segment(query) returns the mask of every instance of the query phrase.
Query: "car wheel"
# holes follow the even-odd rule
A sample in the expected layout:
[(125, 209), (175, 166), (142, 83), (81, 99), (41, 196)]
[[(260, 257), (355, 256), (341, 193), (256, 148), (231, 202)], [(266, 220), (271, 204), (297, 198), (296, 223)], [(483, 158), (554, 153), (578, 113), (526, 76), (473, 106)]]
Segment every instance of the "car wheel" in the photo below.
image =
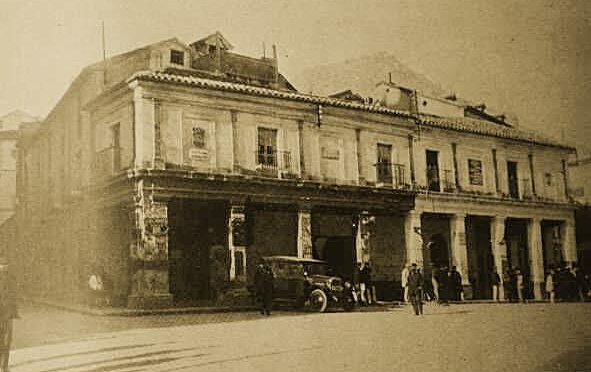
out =
[(315, 289), (310, 293), (309, 300), (309, 310), (322, 313), (327, 309), (328, 299), (325, 293), (320, 289)]

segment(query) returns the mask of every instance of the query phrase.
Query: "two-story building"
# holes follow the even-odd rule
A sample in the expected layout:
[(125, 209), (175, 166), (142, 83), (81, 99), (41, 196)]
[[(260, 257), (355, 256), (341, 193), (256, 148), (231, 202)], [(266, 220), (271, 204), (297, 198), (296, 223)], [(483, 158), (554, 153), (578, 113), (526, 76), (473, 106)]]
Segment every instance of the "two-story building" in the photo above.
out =
[(0, 117), (0, 225), (10, 217), (11, 217), (15, 210), (16, 198), (16, 147), (19, 127), (24, 123), (36, 122), (36, 118), (22, 111), (17, 110)]
[[(12, 258), (23, 266), (19, 285), (31, 293), (82, 299), (90, 273), (102, 272), (114, 301), (130, 307), (151, 307), (215, 299), (249, 286), (259, 257), (274, 254), (321, 258), (329, 262), (336, 273), (350, 279), (356, 262), (371, 260), (379, 297), (391, 296), (404, 264), (416, 261), (429, 272), (429, 263), (456, 264), (468, 285), (468, 277), (477, 278), (484, 297), (491, 267), (520, 267), (530, 272), (534, 295), (539, 298), (544, 265), (562, 260), (575, 261), (573, 209), (564, 189), (565, 158), (573, 149), (502, 124), (463, 116), (458, 104), (451, 110), (456, 117), (420, 109), (422, 97), (410, 90), (382, 92), (397, 95), (386, 102), (377, 98), (371, 102), (301, 94), (278, 72), (277, 58), (251, 58), (231, 52), (232, 45), (218, 32), (187, 46), (174, 38), (118, 56), (84, 69), (45, 120), (22, 129), (18, 158), (18, 199), (16, 243)], [(435, 106), (448, 104), (443, 99), (424, 98)]]
[(505, 117), (486, 114), (484, 105), (459, 104), (454, 96), (443, 98), (426, 96), (406, 88), (383, 82), (376, 87), (372, 102), (416, 113), (417, 127), (409, 137), (409, 145), (412, 149), (411, 180), (417, 193), (415, 209), (409, 213), (413, 230), (421, 232), (406, 237), (418, 240), (411, 246), (423, 248), (410, 256), (414, 261), (422, 263), (428, 276), (433, 266), (456, 266), (462, 277), (463, 284), (471, 298), (492, 298), (492, 276), (495, 271), (507, 281), (508, 271), (518, 269), (529, 279), (529, 296), (540, 300), (546, 270), (552, 266), (556, 267), (564, 262), (576, 262), (574, 206), (568, 192), (567, 160), (575, 149), (534, 133), (518, 129), (505, 122)]

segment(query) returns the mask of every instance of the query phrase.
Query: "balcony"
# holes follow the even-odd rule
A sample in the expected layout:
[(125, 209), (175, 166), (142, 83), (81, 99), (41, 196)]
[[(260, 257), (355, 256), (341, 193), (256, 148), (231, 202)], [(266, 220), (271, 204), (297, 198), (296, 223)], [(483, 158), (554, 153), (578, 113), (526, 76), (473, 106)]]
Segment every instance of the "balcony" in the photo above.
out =
[(376, 183), (376, 187), (391, 187), (395, 189), (403, 189), (410, 188), (410, 184), (408, 182), (406, 178), (406, 169), (405, 165), (401, 164), (381, 163), (376, 164), (377, 170), (378, 179)]
[[(262, 153), (256, 150), (255, 154), (256, 166), (254, 171), (254, 175), (271, 178), (293, 179), (298, 178), (297, 169), (290, 151), (275, 151), (271, 153)], [(252, 171), (246, 171), (244, 169), (242, 173), (252, 173)]]
[(121, 148), (117, 147), (109, 147), (95, 153), (95, 157), (93, 167), (94, 178), (106, 178), (110, 177), (116, 173), (121, 169)]

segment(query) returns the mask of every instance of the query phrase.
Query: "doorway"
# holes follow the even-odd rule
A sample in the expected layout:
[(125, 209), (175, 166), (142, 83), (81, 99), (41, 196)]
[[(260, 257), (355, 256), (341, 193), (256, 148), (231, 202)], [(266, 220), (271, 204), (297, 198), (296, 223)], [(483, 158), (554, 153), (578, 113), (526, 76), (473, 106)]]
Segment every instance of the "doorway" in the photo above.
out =
[(313, 250), (318, 256), (313, 258), (323, 259), (328, 263), (334, 274), (348, 280), (352, 279), (354, 267), (356, 260), (355, 237), (337, 236), (330, 236), (328, 237), (317, 237), (314, 239)]
[(219, 283), (213, 283), (212, 279), (217, 282), (220, 278), (217, 271), (221, 271), (219, 267), (228, 264), (215, 259), (219, 256), (223, 261), (227, 259), (218, 254), (219, 247), (226, 247), (226, 214), (227, 206), (224, 202), (200, 201), (177, 199), (169, 202), (168, 212), (169, 228), (169, 289), (176, 303), (211, 299), (215, 291), (215, 286)]
[(473, 295), (473, 299), (492, 299), (492, 275), (494, 264), (494, 258), (492, 253), (490, 223), (490, 218), (474, 216), (468, 216), (466, 220), (466, 240), (468, 255), (468, 278), (472, 287)]

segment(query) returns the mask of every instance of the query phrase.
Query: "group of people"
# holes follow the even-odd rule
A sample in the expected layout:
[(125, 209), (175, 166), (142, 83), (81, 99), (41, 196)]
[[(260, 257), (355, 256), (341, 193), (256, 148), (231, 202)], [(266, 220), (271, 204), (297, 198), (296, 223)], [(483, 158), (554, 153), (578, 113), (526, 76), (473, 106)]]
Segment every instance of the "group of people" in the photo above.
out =
[(353, 276), (352, 280), (354, 289), (353, 293), (353, 297), (356, 303), (358, 303), (364, 306), (368, 306), (377, 302), (375, 287), (372, 281), (372, 269), (369, 261), (364, 263), (358, 263), (353, 272)]
[(545, 290), (547, 298), (550, 302), (555, 302), (556, 300), (567, 301), (585, 301), (590, 290), (589, 279), (579, 267), (574, 265), (570, 267), (563, 262), (559, 267), (550, 267), (545, 279)]
[(463, 300), (463, 291), (461, 274), (457, 270), (456, 266), (452, 266), (450, 270), (447, 266), (443, 266), (433, 265), (431, 272), (431, 280), (426, 282), (422, 276), (421, 269), (414, 263), (404, 267), (401, 273), (401, 281), (403, 292), (403, 298), (405, 302), (411, 302), (412, 288), (409, 283), (409, 276), (414, 271), (421, 276), (423, 282), (421, 286), (422, 295), (425, 300), (434, 302), (440, 304), (446, 304), (450, 301), (459, 301)]
[[(529, 280), (519, 267), (515, 268), (509, 268), (507, 269), (503, 278), (503, 282), (506, 298), (509, 302), (524, 302), (528, 295), (528, 288), (525, 283), (529, 283)], [(494, 282), (493, 287), (494, 289)]]

